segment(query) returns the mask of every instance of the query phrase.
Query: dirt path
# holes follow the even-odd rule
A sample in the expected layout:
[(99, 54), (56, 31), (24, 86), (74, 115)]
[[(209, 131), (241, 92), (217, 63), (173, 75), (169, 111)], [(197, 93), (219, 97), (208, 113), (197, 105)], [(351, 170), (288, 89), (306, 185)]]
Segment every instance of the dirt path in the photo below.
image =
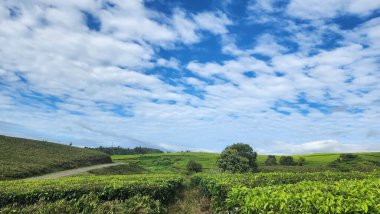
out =
[(57, 178), (61, 177), (70, 176), (85, 172), (95, 169), (99, 169), (101, 168), (113, 166), (123, 164), (125, 164), (121, 162), (116, 162), (118, 163), (103, 164), (86, 167), (68, 170), (52, 173), (40, 176), (32, 177), (24, 179), (27, 180), (35, 180), (53, 178)]
[(179, 213), (184, 214), (213, 214), (213, 213), (210, 209), (210, 202), (209, 198), (208, 198), (203, 195), (198, 187), (192, 187), (188, 185), (183, 187), (182, 191), (179, 192), (178, 198), (176, 202), (168, 207), (168, 213), (171, 214), (175, 214)]

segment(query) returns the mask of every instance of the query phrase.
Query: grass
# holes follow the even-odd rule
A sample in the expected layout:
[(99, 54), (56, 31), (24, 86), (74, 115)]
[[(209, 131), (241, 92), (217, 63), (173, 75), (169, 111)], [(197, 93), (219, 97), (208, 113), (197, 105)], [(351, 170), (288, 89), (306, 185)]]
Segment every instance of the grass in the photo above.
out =
[(131, 163), (136, 164), (142, 167), (148, 173), (158, 173), (162, 174), (171, 173), (175, 173), (186, 174), (186, 165), (190, 160), (194, 160), (202, 164), (204, 170), (207, 171), (217, 170), (216, 161), (219, 154), (212, 153), (190, 152), (178, 152), (174, 153), (155, 154), (133, 155), (118, 155), (112, 156), (112, 160), (116, 162), (120, 162)]
[(177, 195), (177, 199), (175, 203), (171, 204), (168, 208), (168, 213), (171, 214), (175, 214), (179, 213), (184, 214), (212, 214), (213, 212), (211, 211), (210, 202), (210, 198), (204, 195), (200, 189), (199, 187), (195, 187), (186, 185)]
[(0, 135), (0, 180), (5, 180), (23, 178), (68, 169), (104, 163), (110, 163), (111, 161), (110, 157), (102, 152), (65, 145), (41, 141), (19, 138), (3, 136)]
[[(118, 155), (112, 156), (112, 160), (116, 162), (123, 162), (140, 166), (142, 170), (138, 173), (174, 173), (187, 174), (186, 165), (190, 160), (194, 160), (202, 164), (204, 172), (214, 172), (219, 170), (216, 164), (219, 154), (213, 153), (191, 152), (176, 152), (174, 153), (153, 154), (133, 155)], [(257, 160), (259, 170), (266, 172), (280, 171), (285, 172), (308, 172), (332, 170), (333, 171), (339, 171), (339, 169), (333, 168), (328, 165), (339, 157), (340, 153), (313, 153), (315, 154), (293, 155), (295, 161), (297, 161), (299, 157), (303, 157), (307, 160), (304, 166), (283, 166), (279, 165), (275, 166), (265, 166), (265, 161), (268, 155), (258, 155)], [(363, 165), (370, 166), (369, 169), (378, 168), (380, 161), (380, 152), (374, 152), (372, 153), (356, 153), (359, 158), (352, 166), (354, 167)], [(276, 156), (278, 162), (280, 157), (281, 156)], [(127, 167), (124, 169), (128, 171)]]

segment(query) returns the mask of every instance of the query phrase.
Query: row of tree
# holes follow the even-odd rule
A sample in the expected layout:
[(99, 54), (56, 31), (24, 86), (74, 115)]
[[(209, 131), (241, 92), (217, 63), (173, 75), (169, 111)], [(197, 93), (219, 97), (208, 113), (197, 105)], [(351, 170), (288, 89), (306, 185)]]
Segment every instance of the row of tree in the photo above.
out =
[(123, 148), (119, 146), (117, 147), (105, 147), (99, 146), (101, 147), (93, 148), (88, 148), (98, 150), (110, 155), (124, 155), (143, 154), (161, 153), (165, 153), (164, 152), (158, 149), (143, 147), (127, 148)]
[[(295, 162), (292, 156), (280, 156), (279, 163), (279, 165), (290, 166), (292, 166), (297, 165), (302, 166), (305, 164), (306, 160), (304, 157), (298, 157), (300, 158), (296, 161)], [(270, 166), (278, 165), (277, 161), (276, 156), (272, 155), (268, 155), (268, 156), (265, 162), (265, 165)]]
[[(257, 153), (253, 151), (253, 150), (248, 144), (238, 143), (232, 145), (225, 148), (221, 154), (217, 162), (218, 167), (223, 171), (226, 171), (234, 173), (257, 172), (258, 171), (257, 164)], [(279, 163), (280, 165), (289, 166), (299, 165), (302, 166), (305, 164), (305, 158), (301, 157), (295, 162), (292, 156), (280, 156)], [(272, 166), (277, 165), (277, 160), (275, 155), (269, 155), (264, 163), (268, 166)]]

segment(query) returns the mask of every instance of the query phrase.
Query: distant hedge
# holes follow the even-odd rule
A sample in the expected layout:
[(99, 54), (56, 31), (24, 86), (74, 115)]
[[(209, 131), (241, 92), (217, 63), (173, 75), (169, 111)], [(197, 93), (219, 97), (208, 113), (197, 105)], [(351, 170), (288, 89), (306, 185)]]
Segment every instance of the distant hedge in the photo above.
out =
[(124, 155), (143, 154), (163, 153), (165, 153), (164, 152), (158, 149), (143, 147), (127, 148), (123, 148), (119, 146), (117, 147), (103, 147), (101, 146), (97, 148), (89, 148), (89, 149), (101, 151), (107, 154), (112, 155)]

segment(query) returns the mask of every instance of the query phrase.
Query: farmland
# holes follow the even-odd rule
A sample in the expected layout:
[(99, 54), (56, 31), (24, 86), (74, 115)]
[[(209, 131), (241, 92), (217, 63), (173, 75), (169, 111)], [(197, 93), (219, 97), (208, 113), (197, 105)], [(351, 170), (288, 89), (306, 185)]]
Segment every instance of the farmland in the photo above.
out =
[[(379, 177), (379, 173), (353, 172), (317, 172), (315, 173), (269, 173), (247, 174), (203, 174), (195, 175), (192, 179), (193, 185), (201, 187), (202, 191), (211, 197), (212, 207), (217, 211), (239, 210), (239, 212), (248, 213), (252, 212), (252, 210), (259, 213), (273, 211), (280, 212), (282, 208), (277, 207), (277, 205), (273, 205), (273, 209), (264, 209), (258, 204), (258, 208), (247, 211), (245, 202), (249, 204), (252, 195), (256, 193), (251, 193), (258, 189), (267, 190), (267, 192), (262, 194), (267, 194), (266, 198), (272, 195), (279, 194), (282, 192), (277, 192), (277, 188), (282, 191), (291, 191), (293, 186), (293, 185), (306, 193), (311, 191), (311, 189), (305, 188), (310, 184), (317, 185), (328, 184), (332, 186), (336, 185), (335, 181), (343, 181), (339, 184), (348, 183), (352, 183), (350, 191), (361, 191), (361, 188), (372, 181), (378, 181)], [(361, 187), (356, 189), (355, 184), (351, 182), (358, 180), (367, 180), (364, 184), (358, 185)], [(376, 188), (370, 193), (378, 196), (380, 195)], [(293, 201), (296, 203), (303, 198), (299, 197)], [(324, 186), (325, 193), (329, 191), (328, 186)], [(362, 200), (363, 204), (367, 199), (363, 198)], [(303, 210), (292, 210), (292, 212), (301, 211)], [(294, 204), (290, 204), (287, 206), (294, 206)], [(298, 184), (298, 183), (306, 182), (303, 184)], [(281, 187), (288, 188), (285, 190)], [(288, 201), (285, 197), (283, 200)]]
[(4, 136), (0, 136), (0, 180), (12, 179), (28, 177), (68, 169), (104, 163), (110, 163), (111, 161), (110, 157), (104, 153), (92, 150), (79, 148), (71, 146), (41, 141)]
[[(219, 155), (214, 153), (190, 152), (175, 152), (171, 153), (135, 155), (115, 155), (111, 157), (114, 162), (123, 162), (131, 165), (123, 166), (117, 166), (118, 170), (117, 172), (108, 170), (106, 173), (104, 169), (100, 170), (102, 174), (112, 174), (116, 173), (129, 174), (131, 170), (134, 173), (175, 173), (186, 174), (186, 165), (189, 160), (193, 160), (202, 164), (204, 171), (211, 172), (217, 172), (218, 168), (216, 162)], [(258, 155), (257, 159), (257, 163), (260, 171), (267, 172), (276, 172), (280, 171), (287, 172), (312, 172), (329, 170), (330, 171), (338, 171), (340, 170), (329, 166), (329, 163), (337, 159), (340, 154), (336, 153), (315, 153), (317, 154), (297, 155), (293, 155), (296, 160), (300, 157), (304, 157), (306, 161), (304, 166), (284, 166), (280, 165), (274, 166), (266, 166), (265, 161), (268, 156), (266, 155)], [(373, 153), (355, 153), (358, 155), (358, 159), (355, 163), (351, 163), (353, 167), (358, 166), (361, 164), (371, 168), (369, 171), (380, 166), (380, 152), (375, 152)], [(127, 169), (129, 166), (134, 168), (134, 169)], [(97, 174), (97, 169), (92, 172)], [(280, 156), (276, 156), (278, 160)]]
[[(221, 154), (196, 152), (182, 152), (126, 155), (115, 155), (111, 157), (113, 162), (124, 163), (105, 168), (95, 169), (70, 177), (40, 180), (14, 180), (18, 178), (27, 177), (48, 172), (111, 161), (110, 157), (98, 151), (51, 143), (10, 137), (2, 137), (1, 144), (3, 148), (1, 157), (3, 174), (8, 181), (0, 181), (0, 213), (174, 213), (322, 213), (380, 213), (379, 171), (380, 153), (357, 153), (346, 156), (353, 158), (345, 162), (336, 160), (343, 158), (341, 153), (321, 153), (301, 155), (293, 155), (294, 160), (305, 158), (304, 164), (285, 166), (281, 164), (270, 166), (266, 165), (267, 155), (257, 155), (257, 172), (239, 173), (222, 172), (216, 163)], [(202, 165), (202, 173), (189, 172), (187, 166), (190, 160)], [(6, 153), (13, 153), (12, 157)], [(281, 156), (275, 156), (278, 160)]]
[(78, 177), (29, 181), (6, 181), (0, 182), (0, 207), (3, 207), (1, 211), (4, 212), (15, 210), (19, 212), (27, 212), (32, 210), (36, 206), (42, 209), (48, 203), (51, 209), (46, 211), (54, 212), (58, 209), (64, 212), (91, 212), (106, 209), (104, 206), (126, 206), (130, 209), (140, 209), (136, 207), (127, 206), (134, 203), (141, 204), (142, 202), (146, 209), (156, 209), (161, 210), (161, 204), (166, 204), (174, 198), (176, 190), (181, 186), (182, 179), (179, 175), (158, 175), (132, 176), (109, 176), (105, 177), (101, 176), (95, 177)]

